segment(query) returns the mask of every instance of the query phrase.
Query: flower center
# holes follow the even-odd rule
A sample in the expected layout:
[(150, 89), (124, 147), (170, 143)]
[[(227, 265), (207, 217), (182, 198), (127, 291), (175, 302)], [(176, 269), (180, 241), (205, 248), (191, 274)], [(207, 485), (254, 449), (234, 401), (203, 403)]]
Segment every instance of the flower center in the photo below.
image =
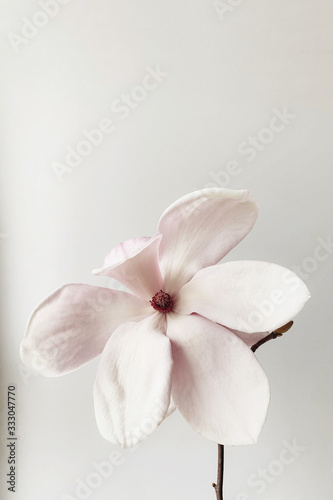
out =
[(167, 313), (171, 311), (173, 306), (173, 302), (169, 294), (161, 290), (155, 294), (150, 302), (153, 308), (158, 311), (160, 312)]

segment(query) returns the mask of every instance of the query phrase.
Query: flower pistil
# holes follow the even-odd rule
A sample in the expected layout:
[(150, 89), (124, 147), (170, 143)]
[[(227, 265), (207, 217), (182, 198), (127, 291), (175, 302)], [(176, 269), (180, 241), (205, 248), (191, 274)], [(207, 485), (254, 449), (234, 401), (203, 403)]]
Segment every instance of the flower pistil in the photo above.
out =
[(173, 306), (173, 302), (171, 297), (170, 296), (170, 295), (162, 290), (161, 290), (155, 294), (150, 301), (150, 303), (154, 309), (158, 311), (163, 313), (167, 313), (171, 311)]

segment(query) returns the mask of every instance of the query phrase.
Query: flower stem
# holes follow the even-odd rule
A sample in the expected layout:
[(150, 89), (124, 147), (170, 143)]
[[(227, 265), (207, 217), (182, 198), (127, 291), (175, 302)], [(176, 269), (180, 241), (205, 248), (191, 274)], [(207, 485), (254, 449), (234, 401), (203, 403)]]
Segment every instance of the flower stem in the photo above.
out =
[[(217, 500), (223, 500), (223, 490), (224, 468), (224, 446), (218, 443), (218, 469), (217, 484), (213, 483), (212, 485), (215, 490)], [(275, 339), (282, 336), (286, 332), (293, 326), (293, 321), (290, 322), (272, 332), (252, 346), (251, 349), (254, 352), (262, 345), (270, 340)]]
[(223, 487), (224, 465), (224, 445), (218, 444), (218, 471), (217, 484), (213, 483), (212, 486), (214, 487), (217, 499), (218, 500), (223, 500)]
[(254, 352), (262, 345), (270, 340), (275, 339), (278, 337), (280, 337), (286, 332), (293, 326), (293, 321), (290, 321), (290, 322), (272, 332), (252, 346), (251, 349)]

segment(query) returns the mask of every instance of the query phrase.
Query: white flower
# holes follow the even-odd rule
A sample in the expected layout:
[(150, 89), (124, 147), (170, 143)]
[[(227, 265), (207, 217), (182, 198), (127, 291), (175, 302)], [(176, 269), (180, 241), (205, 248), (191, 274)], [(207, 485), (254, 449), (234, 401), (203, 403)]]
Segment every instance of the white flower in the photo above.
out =
[(136, 238), (122, 243), (109, 253), (102, 268), (93, 274), (112, 277), (127, 287), (131, 293), (80, 284), (69, 284), (54, 292), (38, 306), (31, 316), (21, 347), (22, 362), (48, 376), (58, 376), (74, 370), (102, 352), (94, 388), (95, 413), (100, 432), (107, 439), (124, 447), (132, 446), (152, 432), (176, 406), (194, 430), (211, 440), (226, 445), (250, 444), (256, 441), (265, 419), (269, 401), (269, 388), (266, 376), (249, 347), (272, 331), (287, 323), (299, 312), (310, 296), (307, 287), (293, 272), (272, 263), (248, 261), (217, 263), (252, 230), (257, 217), (257, 207), (246, 191), (213, 188), (192, 193), (175, 202), (161, 215), (157, 234), (150, 238)]

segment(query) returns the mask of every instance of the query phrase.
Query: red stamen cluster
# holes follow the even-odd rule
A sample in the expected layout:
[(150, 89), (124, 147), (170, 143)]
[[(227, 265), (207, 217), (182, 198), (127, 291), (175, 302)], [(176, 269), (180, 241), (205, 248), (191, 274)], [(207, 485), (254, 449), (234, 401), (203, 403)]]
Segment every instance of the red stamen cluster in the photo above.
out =
[(153, 308), (158, 311), (160, 312), (167, 313), (171, 311), (173, 306), (173, 302), (169, 294), (161, 290), (155, 294), (150, 302)]

